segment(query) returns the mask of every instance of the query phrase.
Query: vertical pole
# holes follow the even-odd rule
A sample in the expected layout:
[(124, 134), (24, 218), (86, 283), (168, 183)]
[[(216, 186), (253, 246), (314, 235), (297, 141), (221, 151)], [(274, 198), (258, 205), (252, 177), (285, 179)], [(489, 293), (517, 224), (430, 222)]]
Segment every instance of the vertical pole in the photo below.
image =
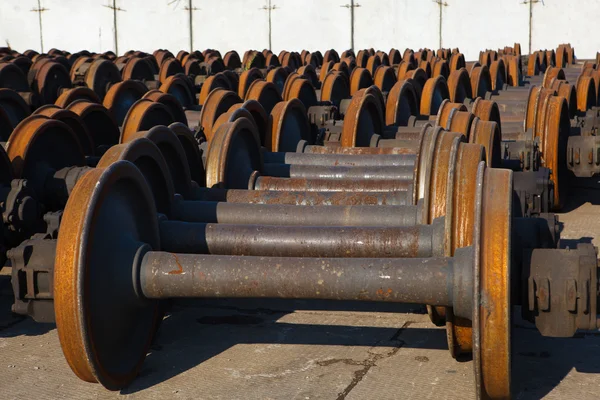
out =
[(43, 34), (42, 31), (43, 31), (42, 20), (42, 13), (41, 0), (39, 0), (37, 1), (38, 5), (38, 17), (39, 21), (40, 39), (41, 53), (44, 53)]
[(437, 48), (441, 49), (442, 47), (442, 22), (443, 18), (442, 13), (443, 4), (442, 0), (441, 0), (438, 2), (439, 6), (439, 47)]
[(114, 40), (115, 52), (117, 56), (119, 56), (118, 43), (118, 38), (117, 17), (117, 9), (116, 0), (113, 0), (113, 15), (114, 35)]
[(355, 5), (354, 4), (354, 0), (351, 0), (350, 11), (351, 9), (351, 50), (355, 51), (354, 50), (354, 23), (355, 19), (354, 12)]
[(533, 10), (533, 0), (529, 0), (529, 54), (533, 53), (532, 52), (532, 30)]
[(273, 49), (272, 48), (272, 7), (271, 0), (268, 0), (268, 17), (269, 37), (269, 50)]
[(192, 0), (188, 0), (189, 23), (189, 33), (190, 49), (190, 53), (194, 52), (193, 45), (193, 7)]

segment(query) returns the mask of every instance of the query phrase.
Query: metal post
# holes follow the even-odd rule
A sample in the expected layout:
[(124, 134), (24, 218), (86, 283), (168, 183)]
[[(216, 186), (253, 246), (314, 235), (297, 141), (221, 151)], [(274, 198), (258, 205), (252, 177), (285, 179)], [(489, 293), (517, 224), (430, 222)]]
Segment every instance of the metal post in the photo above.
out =
[(529, 0), (529, 54), (532, 54), (532, 29), (533, 11), (533, 0)]
[(38, 14), (38, 19), (40, 35), (40, 45), (41, 53), (44, 53), (43, 34), (42, 16), (42, 12), (47, 11), (48, 9), (41, 6), (41, 0), (37, 0), (37, 3), (38, 7), (31, 10), (33, 12), (37, 12)]
[(118, 57), (119, 53), (118, 46), (118, 37), (117, 16), (117, 11), (116, 0), (113, 0), (113, 7), (112, 5), (113, 10), (113, 14), (114, 34), (114, 39), (115, 53)]
[(193, 45), (193, 7), (192, 0), (189, 0), (188, 3), (189, 23), (190, 49), (190, 53), (194, 52)]

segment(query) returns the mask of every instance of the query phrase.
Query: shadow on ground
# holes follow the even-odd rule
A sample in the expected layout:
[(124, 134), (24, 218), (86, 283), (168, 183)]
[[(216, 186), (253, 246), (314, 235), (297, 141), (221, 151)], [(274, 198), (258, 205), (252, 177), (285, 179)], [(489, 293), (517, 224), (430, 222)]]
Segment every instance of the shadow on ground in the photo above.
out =
[[(127, 394), (142, 391), (180, 374), (225, 351), (234, 345), (259, 343), (351, 346), (421, 348), (447, 350), (446, 335), (444, 329), (411, 327), (409, 322), (401, 327), (375, 327), (293, 324), (277, 321), (292, 310), (315, 310), (399, 312), (418, 311), (405, 305), (382, 305), (354, 303), (349, 304), (337, 303), (251, 300), (241, 302), (237, 301), (188, 301), (176, 304), (174, 311), (164, 322), (151, 352), (145, 362), (139, 377), (120, 393)], [(580, 333), (575, 338), (561, 339), (541, 337), (533, 325), (520, 320), (516, 312), (513, 332), (512, 373), (514, 397), (521, 399), (540, 399), (553, 390), (573, 368), (582, 373), (600, 373), (600, 333)]]

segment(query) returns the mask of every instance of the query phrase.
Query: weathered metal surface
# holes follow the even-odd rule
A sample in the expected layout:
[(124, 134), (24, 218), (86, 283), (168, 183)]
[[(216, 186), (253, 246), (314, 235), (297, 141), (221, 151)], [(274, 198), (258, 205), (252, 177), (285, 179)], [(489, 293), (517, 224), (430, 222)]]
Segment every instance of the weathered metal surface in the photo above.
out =
[(214, 189), (198, 188), (194, 193), (193, 199), (197, 200), (216, 201), (224, 201), (234, 203), (269, 204), (312, 205), (403, 205), (412, 204), (413, 194), (405, 191), (389, 192), (317, 192), (295, 191), (277, 191), (221, 189)]

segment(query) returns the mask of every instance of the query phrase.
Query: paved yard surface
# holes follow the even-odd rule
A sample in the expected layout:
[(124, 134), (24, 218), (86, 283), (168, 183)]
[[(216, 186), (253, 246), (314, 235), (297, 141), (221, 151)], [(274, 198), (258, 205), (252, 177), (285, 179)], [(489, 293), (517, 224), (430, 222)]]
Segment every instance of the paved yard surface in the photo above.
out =
[[(122, 392), (109, 392), (98, 385), (82, 382), (73, 375), (63, 358), (54, 326), (38, 324), (10, 316), (10, 281), (8, 275), (0, 275), (0, 399), (299, 399), (468, 399), (474, 397), (471, 360), (455, 362), (446, 350), (445, 331), (432, 325), (420, 306), (394, 305), (377, 306), (352, 303), (337, 304), (301, 301), (188, 301), (176, 303), (171, 314), (167, 318), (137, 380)], [(516, 399), (598, 399), (600, 395), (600, 333), (582, 333), (573, 339), (549, 339), (541, 337), (530, 324), (520, 321), (516, 310), (513, 355), (513, 379)], [(591, 242), (600, 246), (600, 187), (595, 181), (579, 182), (574, 190), (578, 194), (561, 217), (563, 246), (572, 246), (579, 242)]]

